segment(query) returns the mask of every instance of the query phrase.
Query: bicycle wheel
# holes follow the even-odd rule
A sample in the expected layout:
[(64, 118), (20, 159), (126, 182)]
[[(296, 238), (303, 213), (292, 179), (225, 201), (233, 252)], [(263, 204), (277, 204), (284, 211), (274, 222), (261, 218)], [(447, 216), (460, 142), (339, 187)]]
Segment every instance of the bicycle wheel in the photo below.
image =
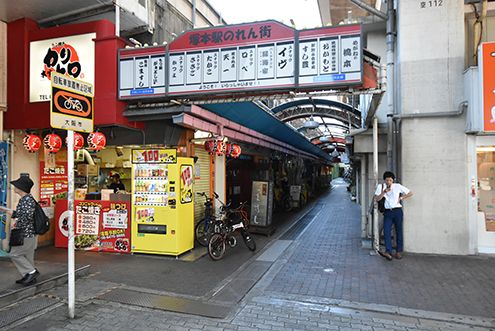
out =
[(226, 245), (225, 240), (223, 235), (219, 233), (215, 233), (210, 239), (208, 245), (208, 252), (211, 259), (216, 261), (221, 259), (222, 258), (224, 254), (226, 249)]
[(241, 229), (241, 234), (245, 244), (250, 251), (255, 251), (256, 249), (256, 244), (253, 237), (247, 230), (243, 229)]
[(206, 234), (204, 229), (205, 225), (205, 221), (204, 219), (197, 223), (197, 224), (195, 228), (195, 236), (196, 242), (200, 245), (204, 247), (207, 247), (208, 245), (208, 239), (207, 232)]

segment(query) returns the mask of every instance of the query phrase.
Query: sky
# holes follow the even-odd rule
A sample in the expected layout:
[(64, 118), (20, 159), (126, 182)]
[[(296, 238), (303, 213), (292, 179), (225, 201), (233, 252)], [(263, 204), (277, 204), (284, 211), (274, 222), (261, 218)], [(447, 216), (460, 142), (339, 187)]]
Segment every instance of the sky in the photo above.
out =
[(290, 19), (294, 19), (296, 29), (312, 28), (321, 26), (321, 20), (317, 4), (317, 0), (207, 0), (222, 16), (228, 24), (233, 24), (274, 19), (291, 26)]

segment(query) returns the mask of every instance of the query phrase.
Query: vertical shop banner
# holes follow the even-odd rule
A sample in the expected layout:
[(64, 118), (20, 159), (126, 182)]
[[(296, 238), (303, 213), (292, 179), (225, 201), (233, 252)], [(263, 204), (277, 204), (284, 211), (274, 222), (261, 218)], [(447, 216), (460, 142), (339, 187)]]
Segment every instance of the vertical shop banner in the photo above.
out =
[(299, 80), (298, 87), (302, 88), (311, 86), (326, 87), (361, 84), (362, 80), (362, 61), (361, 27), (358, 25), (345, 26), (304, 30), (299, 31), (299, 56), (298, 60), (299, 68)]
[(119, 99), (125, 99), (164, 96), (166, 91), (166, 87), (165, 83), (166, 77), (166, 48), (163, 46), (144, 49), (123, 49), (119, 51)]
[(193, 192), (192, 186), (193, 178), (193, 167), (190, 165), (182, 165), (180, 169), (180, 184), (181, 182), (180, 189), (181, 203), (183, 204), (192, 202)]
[(479, 64), (481, 72), (480, 76), (482, 93), (481, 98), (484, 121), (484, 132), (495, 132), (495, 41), (490, 43), (484, 43), (480, 46), (481, 50), (479, 57)]
[[(8, 150), (9, 150), (7, 142), (0, 142), (0, 206), (7, 206), (7, 200), (8, 178)], [(0, 213), (0, 240), (5, 239), (6, 235), (5, 231), (7, 218), (5, 213)]]
[(244, 91), (253, 91), (261, 89), (280, 89), (294, 87), (295, 81), (295, 30), (275, 21), (261, 22), (188, 31), (181, 35), (169, 45), (168, 72), (169, 81), (168, 92), (171, 95), (200, 94), (216, 92)]

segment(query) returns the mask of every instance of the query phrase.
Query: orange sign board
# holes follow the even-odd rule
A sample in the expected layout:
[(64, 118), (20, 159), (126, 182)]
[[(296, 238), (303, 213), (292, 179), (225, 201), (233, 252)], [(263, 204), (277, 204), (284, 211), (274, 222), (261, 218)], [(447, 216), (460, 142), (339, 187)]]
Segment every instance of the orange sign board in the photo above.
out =
[(484, 117), (484, 131), (495, 131), (495, 42), (490, 43), (483, 43), (481, 46), (481, 52), (480, 57), (481, 63), (480, 67), (482, 80), (482, 106)]

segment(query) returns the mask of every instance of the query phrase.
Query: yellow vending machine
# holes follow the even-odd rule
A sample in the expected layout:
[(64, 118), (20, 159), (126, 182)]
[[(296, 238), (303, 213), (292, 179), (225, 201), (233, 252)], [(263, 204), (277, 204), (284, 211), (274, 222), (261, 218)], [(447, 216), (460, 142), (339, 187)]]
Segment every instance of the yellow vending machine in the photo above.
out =
[(192, 185), (193, 175), (193, 158), (177, 157), (176, 149), (166, 149), (132, 149), (132, 194), (133, 214), (131, 231), (132, 245), (132, 252), (169, 255), (177, 256), (193, 248), (194, 242), (194, 198)]

